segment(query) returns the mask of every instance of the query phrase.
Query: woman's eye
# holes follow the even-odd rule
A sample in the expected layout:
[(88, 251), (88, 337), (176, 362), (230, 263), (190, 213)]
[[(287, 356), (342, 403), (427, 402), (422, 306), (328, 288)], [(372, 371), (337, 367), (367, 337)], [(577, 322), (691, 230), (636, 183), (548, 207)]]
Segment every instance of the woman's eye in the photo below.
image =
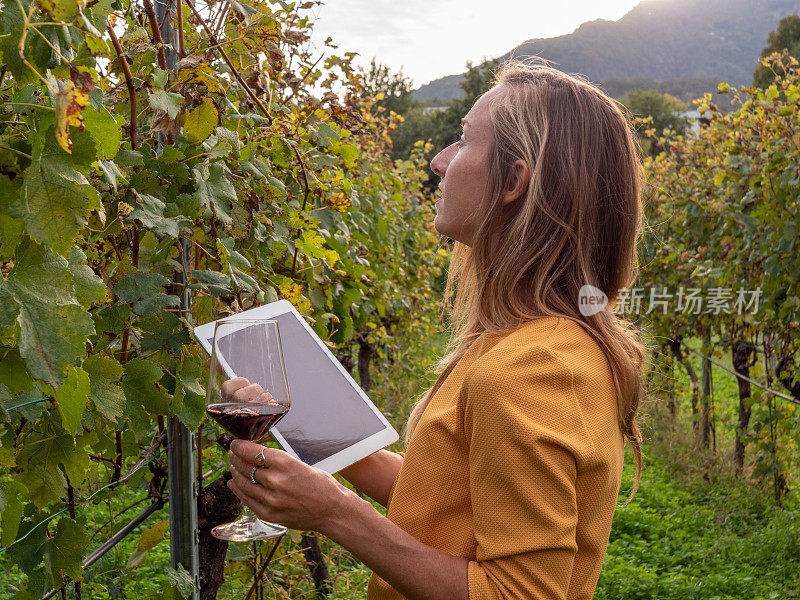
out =
[(464, 137), (462, 132), (462, 134), (459, 134), (456, 140), (456, 145), (457, 143), (458, 147), (462, 147), (465, 143)]

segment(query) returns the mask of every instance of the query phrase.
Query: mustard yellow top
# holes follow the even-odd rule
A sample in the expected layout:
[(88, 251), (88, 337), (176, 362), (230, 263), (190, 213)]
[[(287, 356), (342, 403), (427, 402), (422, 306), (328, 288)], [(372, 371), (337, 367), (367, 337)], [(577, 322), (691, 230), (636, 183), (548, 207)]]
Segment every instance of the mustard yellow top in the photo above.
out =
[[(622, 475), (625, 441), (618, 425), (616, 399), (610, 367), (601, 348), (579, 324), (566, 318), (548, 317), (529, 322), (505, 336), (486, 333), (477, 339), (440, 387), (425, 410), (409, 442), (400, 472), (390, 492), (387, 517), (422, 543), (468, 560), (469, 600), (552, 599), (589, 600), (593, 596), (607, 546)], [(367, 600), (395, 600), (404, 598), (374, 573), (368, 585)]]

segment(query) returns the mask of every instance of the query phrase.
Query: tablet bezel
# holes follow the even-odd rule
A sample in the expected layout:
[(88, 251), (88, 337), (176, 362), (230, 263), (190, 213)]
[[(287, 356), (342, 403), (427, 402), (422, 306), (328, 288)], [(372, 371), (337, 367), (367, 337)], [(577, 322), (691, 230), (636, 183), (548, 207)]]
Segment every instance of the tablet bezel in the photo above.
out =
[[(399, 437), (397, 432), (337, 359), (293, 305), (287, 300), (281, 300), (271, 303), (219, 319), (229, 321), (256, 319), (271, 319), (288, 313), (298, 320), (325, 355), (337, 368), (364, 403), (379, 419), (383, 426), (380, 431), (312, 465), (313, 466), (332, 474), (397, 441)], [(212, 351), (212, 347), (208, 340), (213, 338), (216, 320), (193, 328), (193, 332), (197, 340), (210, 355)], [(298, 455), (285, 438), (279, 433), (280, 422), (279, 421), (270, 431), (273, 437), (287, 453), (299, 459)], [(230, 378), (233, 374), (222, 356), (221, 364)]]

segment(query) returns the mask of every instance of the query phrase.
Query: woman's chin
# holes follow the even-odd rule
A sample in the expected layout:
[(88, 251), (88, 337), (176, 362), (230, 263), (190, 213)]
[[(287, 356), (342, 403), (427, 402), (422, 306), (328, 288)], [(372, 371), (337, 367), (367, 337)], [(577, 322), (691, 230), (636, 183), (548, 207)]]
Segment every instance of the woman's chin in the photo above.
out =
[(433, 222), (434, 230), (441, 235), (448, 235), (442, 229), (442, 221), (441, 216), (438, 211), (434, 218)]

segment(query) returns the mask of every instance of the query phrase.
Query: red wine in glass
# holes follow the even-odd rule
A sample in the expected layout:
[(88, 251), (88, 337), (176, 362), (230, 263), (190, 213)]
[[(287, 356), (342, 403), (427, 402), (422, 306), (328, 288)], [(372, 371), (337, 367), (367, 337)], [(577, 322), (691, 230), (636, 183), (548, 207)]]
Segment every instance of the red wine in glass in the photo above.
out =
[[(277, 321), (270, 319), (249, 319), (236, 317), (216, 321), (209, 366), (209, 378), (206, 393), (206, 414), (236, 438), (258, 443), (266, 438), (267, 430), (287, 413), (291, 404)], [(246, 505), (241, 519), (214, 527), (211, 533), (216, 538), (231, 541), (248, 541), (268, 539), (284, 534), (287, 530), (285, 526), (262, 521)], [(244, 477), (252, 477), (252, 473), (246, 472)]]
[(261, 404), (255, 403), (218, 403), (207, 406), (207, 414), (216, 421), (235, 438), (253, 441), (259, 440), (267, 430), (288, 412), (288, 407), (283, 405), (268, 403)]

